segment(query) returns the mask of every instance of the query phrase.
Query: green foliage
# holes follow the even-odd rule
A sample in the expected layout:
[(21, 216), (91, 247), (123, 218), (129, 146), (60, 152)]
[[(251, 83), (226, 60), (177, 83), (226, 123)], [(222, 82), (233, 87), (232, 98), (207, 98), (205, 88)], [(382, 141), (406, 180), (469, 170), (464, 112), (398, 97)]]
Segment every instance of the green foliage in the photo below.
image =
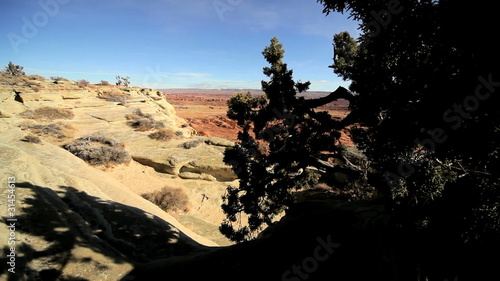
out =
[(358, 52), (358, 45), (355, 39), (351, 37), (348, 32), (343, 32), (334, 35), (334, 64), (329, 67), (333, 68), (335, 73), (341, 75), (345, 81), (352, 76), (351, 72), (353, 71), (353, 64)]
[(246, 94), (242, 93), (238, 93), (234, 95), (229, 99), (227, 103), (228, 107), (227, 116), (232, 119), (237, 121), (239, 126), (243, 126), (246, 120), (250, 120), (256, 112), (266, 104), (266, 100), (265, 96), (253, 97), (248, 91)]
[[(318, 172), (310, 167), (319, 167), (318, 159), (325, 159), (339, 154), (341, 149), (336, 145), (340, 135), (333, 126), (336, 122), (325, 112), (316, 112), (305, 104), (304, 99), (297, 97), (297, 93), (307, 90), (310, 82), (302, 83), (293, 81), (293, 73), (283, 61), (284, 51), (277, 38), (273, 38), (270, 45), (263, 52), (264, 57), (272, 66), (264, 68), (264, 74), (269, 77), (270, 81), (262, 81), (262, 86), (266, 96), (254, 97), (249, 94), (237, 94), (228, 101), (228, 117), (237, 121), (241, 129), (238, 136), (239, 141), (236, 146), (227, 149), (223, 160), (231, 166), (240, 179), (239, 187), (229, 186), (222, 206), (227, 218), (220, 227), (221, 232), (233, 241), (241, 241), (251, 238), (266, 225), (271, 224), (274, 218), (286, 209), (294, 200), (292, 193), (295, 190), (308, 188), (317, 183), (319, 176)], [(247, 225), (241, 227), (240, 220), (240, 213), (246, 213), (248, 217)]]
[(15, 65), (14, 63), (10, 61), (8, 65), (5, 69), (6, 74), (13, 75), (25, 75), (25, 72), (23, 71), (23, 67), (19, 65)]

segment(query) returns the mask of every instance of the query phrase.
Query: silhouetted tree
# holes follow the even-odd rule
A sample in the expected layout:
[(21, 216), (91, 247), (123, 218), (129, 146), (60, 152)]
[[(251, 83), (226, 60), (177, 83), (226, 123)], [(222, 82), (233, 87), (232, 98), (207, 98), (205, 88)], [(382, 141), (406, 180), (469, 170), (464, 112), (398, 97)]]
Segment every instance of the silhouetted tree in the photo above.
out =
[[(360, 23), (361, 35), (356, 41), (344, 32), (335, 36), (334, 72), (352, 82), (349, 89), (357, 95), (351, 104), (353, 124), (359, 125), (353, 130), (357, 145), (364, 150), (372, 165), (370, 181), (387, 199), (388, 205), (398, 223), (422, 241), (430, 237), (438, 242), (425, 245), (425, 249), (449, 247), (449, 257), (461, 247), (488, 247), (499, 244), (500, 238), (500, 165), (499, 157), (500, 123), (499, 99), (497, 91), (500, 87), (499, 55), (492, 43), (472, 44), (465, 35), (469, 29), (477, 39), (485, 40), (495, 33), (494, 2), (478, 1), (472, 11), (470, 3), (455, 1), (403, 1), (319, 0), (325, 7), (324, 12), (347, 12)], [(429, 261), (426, 256), (436, 256), (428, 253), (420, 261)]]
[[(269, 77), (270, 81), (262, 81), (262, 88), (265, 92), (265, 96), (253, 97), (250, 93), (234, 95), (228, 102), (228, 116), (237, 121), (241, 129), (238, 135), (239, 143), (234, 147), (226, 150), (224, 161), (233, 167), (240, 180), (239, 187), (228, 187), (224, 200), (223, 209), (227, 217), (220, 229), (223, 234), (236, 242), (251, 238), (253, 234), (264, 226), (271, 224), (274, 217), (282, 212), (287, 206), (293, 202), (292, 191), (309, 187), (317, 183), (321, 171), (343, 167), (324, 166), (329, 157), (339, 157), (341, 150), (338, 128), (342, 127), (341, 122), (335, 120), (326, 112), (315, 112), (315, 108), (341, 97), (347, 98), (351, 97), (346, 89), (341, 88), (327, 97), (320, 99), (306, 100), (296, 94), (306, 91), (310, 84), (293, 81), (293, 73), (283, 61), (284, 51), (276, 36), (262, 54), (270, 65), (264, 68), (264, 74)], [(248, 214), (248, 225), (235, 228), (235, 224), (241, 224), (241, 213)]]
[(117, 82), (116, 80), (116, 85), (119, 86), (123, 85), (124, 86), (128, 87), (130, 84), (130, 77), (126, 76), (128, 77), (122, 77), (118, 75), (116, 77)]

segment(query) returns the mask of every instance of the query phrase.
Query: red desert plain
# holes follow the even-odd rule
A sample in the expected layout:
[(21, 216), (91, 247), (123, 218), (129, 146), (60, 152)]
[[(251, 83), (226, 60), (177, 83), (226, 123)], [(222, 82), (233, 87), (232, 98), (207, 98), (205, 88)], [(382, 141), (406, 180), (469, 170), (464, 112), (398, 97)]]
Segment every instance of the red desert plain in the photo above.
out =
[[(249, 92), (253, 95), (261, 95), (264, 93), (260, 90), (250, 90), (228, 89), (221, 90), (199, 89), (164, 89), (163, 91), (168, 102), (174, 106), (178, 116), (184, 118), (198, 133), (198, 135), (207, 136), (213, 136), (231, 140), (236, 140), (239, 129), (236, 122), (230, 119), (226, 116), (227, 108), (227, 102), (235, 93), (244, 93)], [(333, 117), (342, 118), (346, 116), (349, 112), (348, 108), (349, 104), (348, 101), (341, 99), (328, 104), (317, 109), (321, 111), (328, 111)], [(306, 99), (327, 96), (330, 92), (308, 92), (303, 95)], [(350, 139), (346, 134), (342, 134), (341, 142), (348, 146), (353, 145)]]

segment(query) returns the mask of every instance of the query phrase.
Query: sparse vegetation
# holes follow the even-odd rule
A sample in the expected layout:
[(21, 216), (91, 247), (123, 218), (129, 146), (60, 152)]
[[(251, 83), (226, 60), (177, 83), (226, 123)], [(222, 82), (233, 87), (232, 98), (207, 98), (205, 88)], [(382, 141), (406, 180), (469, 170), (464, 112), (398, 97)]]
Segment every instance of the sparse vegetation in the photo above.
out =
[(162, 141), (166, 141), (170, 140), (176, 136), (175, 132), (171, 129), (167, 129), (164, 128), (160, 129), (155, 132), (148, 135), (149, 138)]
[(53, 76), (49, 78), (54, 81), (56, 83), (60, 81), (69, 81), (68, 79), (58, 76)]
[(38, 75), (31, 75), (27, 77), (29, 78), (27, 79), (32, 80), (37, 80), (44, 81), (46, 80), (45, 77)]
[(63, 145), (63, 148), (92, 165), (104, 165), (128, 163), (131, 159), (130, 156), (121, 143), (100, 133), (95, 133), (77, 139), (70, 143)]
[(8, 66), (5, 69), (5, 73), (11, 75), (17, 75), (15, 76), (21, 75), (25, 75), (25, 72), (23, 71), (23, 67), (19, 65), (15, 65), (13, 62), (9, 62)]
[(189, 211), (189, 202), (188, 197), (182, 189), (165, 186), (165, 187), (158, 191), (142, 194), (142, 197), (156, 205), (166, 212), (173, 211), (173, 212), (178, 211), (186, 212)]
[(122, 77), (118, 75), (116, 77), (117, 82), (116, 83), (117, 86), (124, 86), (128, 87), (130, 84), (130, 77), (126, 76), (128, 77)]
[(101, 80), (97, 85), (104, 86), (108, 86), (111, 84), (109, 82), (105, 80)]
[(134, 112), (125, 116), (128, 121), (127, 124), (132, 127), (138, 131), (149, 131), (149, 130), (165, 128), (165, 124), (163, 122), (154, 120), (155, 119), (151, 116), (153, 115), (143, 113), (140, 109), (136, 109)]
[(44, 106), (46, 107), (41, 107), (34, 110), (31, 110), (23, 113), (22, 116), (26, 118), (38, 120), (45, 120), (66, 119), (70, 119), (74, 118), (74, 115), (72, 111), (68, 109), (63, 108), (59, 108)]
[(41, 143), (41, 139), (38, 136), (29, 134), (30, 135), (26, 135), (23, 139), (20, 140), (22, 141), (30, 143), (32, 143), (36, 144)]
[(58, 122), (58, 123), (49, 124), (45, 125), (39, 124), (41, 125), (36, 125), (28, 126), (27, 129), (31, 131), (33, 133), (37, 135), (42, 135), (52, 137), (59, 139), (69, 138), (72, 134), (72, 132), (70, 132), (74, 129), (69, 125)]
[(88, 80), (82, 79), (77, 81), (76, 80), (77, 85), (81, 88), (84, 88), (90, 85), (90, 82)]
[(98, 95), (99, 98), (104, 99), (107, 101), (114, 102), (120, 102), (121, 105), (126, 105), (128, 102), (128, 96), (123, 93), (124, 92), (118, 91), (105, 91), (103, 92), (99, 92)]
[(200, 139), (194, 139), (196, 140), (191, 140), (183, 143), (178, 146), (185, 149), (189, 149), (194, 148), (200, 145), (200, 144), (204, 142)]
[(35, 85), (30, 87), (32, 88), (34, 92), (40, 92), (40, 91), (43, 87), (39, 85)]

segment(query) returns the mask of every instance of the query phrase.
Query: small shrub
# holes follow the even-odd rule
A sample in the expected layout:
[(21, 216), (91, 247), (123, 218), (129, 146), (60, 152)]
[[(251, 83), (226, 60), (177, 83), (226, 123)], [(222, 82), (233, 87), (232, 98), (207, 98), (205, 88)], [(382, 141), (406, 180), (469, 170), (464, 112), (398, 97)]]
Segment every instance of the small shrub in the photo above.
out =
[(140, 109), (136, 109), (132, 114), (128, 114), (125, 116), (128, 121), (127, 124), (132, 127), (139, 131), (149, 131), (149, 130), (165, 128), (166, 127), (164, 123), (160, 121), (156, 121), (150, 114), (146, 114), (141, 111)]
[(142, 197), (156, 205), (166, 212), (171, 211), (176, 212), (174, 211), (178, 211), (189, 212), (189, 202), (188, 197), (182, 189), (169, 187), (166, 186), (160, 190), (154, 192), (142, 194)]
[(127, 104), (128, 102), (128, 96), (127, 96), (120, 91), (105, 91), (101, 93), (101, 92), (98, 93), (98, 97), (107, 101), (114, 102), (119, 102), (123, 105)]
[(34, 91), (35, 92), (40, 92), (40, 91), (42, 88), (42, 86), (38, 85), (33, 86), (31, 87)]
[(166, 141), (170, 140), (170, 139), (174, 138), (175, 134), (172, 129), (160, 129), (155, 132), (148, 135), (148, 137), (155, 140)]
[(113, 139), (107, 137), (100, 133), (96, 133), (83, 137), (77, 139), (70, 143), (63, 145), (63, 148), (92, 165), (105, 165), (126, 163), (130, 161), (130, 156), (124, 148), (124, 145)]
[(74, 118), (74, 115), (72, 111), (68, 109), (60, 108), (49, 107), (45, 106), (47, 107), (41, 107), (34, 110), (31, 110), (23, 113), (22, 116), (23, 116), (27, 118), (38, 120), (45, 120), (66, 119), (70, 119)]
[(197, 140), (191, 140), (183, 143), (178, 146), (182, 148), (189, 149), (194, 148), (200, 145), (200, 144), (204, 142), (200, 139), (195, 139)]
[(53, 76), (49, 78), (55, 82), (62, 81), (69, 81), (68, 79), (61, 77), (57, 76)]
[(28, 129), (32, 132), (38, 135), (43, 135), (52, 137), (60, 139), (63, 139), (69, 137), (70, 135), (69, 131), (73, 129), (72, 128), (71, 126), (60, 123), (52, 123), (54, 124), (42, 125), (37, 125), (29, 126)]
[(84, 79), (76, 81), (77, 85), (81, 88), (84, 88), (90, 85), (90, 82), (87, 80)]
[(46, 80), (45, 77), (38, 75), (31, 75), (27, 77), (29, 78), (27, 79), (31, 80), (35, 80), (44, 81)]
[(101, 80), (100, 83), (96, 84), (98, 85), (103, 86), (108, 86), (111, 84), (109, 82), (105, 80)]
[(28, 135), (26, 136), (22, 139), (21, 140), (25, 142), (39, 144), (37, 143), (41, 143), (41, 139), (38, 136), (34, 135)]

